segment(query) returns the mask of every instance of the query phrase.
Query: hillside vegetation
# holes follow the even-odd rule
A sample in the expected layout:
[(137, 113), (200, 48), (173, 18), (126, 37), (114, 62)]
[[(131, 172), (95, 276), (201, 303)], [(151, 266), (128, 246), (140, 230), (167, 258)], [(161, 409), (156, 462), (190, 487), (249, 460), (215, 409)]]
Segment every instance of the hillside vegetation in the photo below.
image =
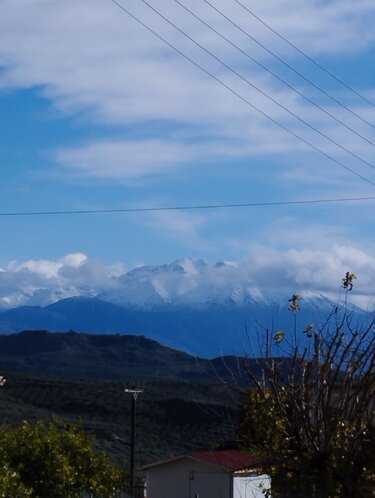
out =
[(0, 392), (0, 423), (18, 424), (23, 420), (34, 422), (56, 415), (66, 420), (82, 420), (85, 429), (93, 432), (96, 436), (99, 448), (105, 450), (114, 462), (122, 466), (127, 464), (129, 451), (131, 398), (124, 393), (124, 384), (138, 381), (142, 383), (145, 392), (139, 397), (137, 422), (138, 442), (138, 463), (142, 464), (192, 450), (214, 448), (234, 438), (239, 415), (242, 394), (234, 389), (227, 382), (245, 382), (246, 378), (239, 359), (234, 357), (220, 358), (212, 361), (196, 358), (160, 345), (143, 337), (129, 336), (90, 335), (73, 333), (57, 334), (40, 331), (0, 336), (0, 373), (7, 377), (7, 382)]

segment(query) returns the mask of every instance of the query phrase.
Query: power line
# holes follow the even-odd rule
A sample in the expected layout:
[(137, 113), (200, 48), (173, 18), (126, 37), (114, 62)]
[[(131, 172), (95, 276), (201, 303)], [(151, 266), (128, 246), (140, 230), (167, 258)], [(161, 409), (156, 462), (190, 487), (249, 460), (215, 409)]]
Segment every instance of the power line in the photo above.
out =
[(115, 0), (110, 0), (130, 17), (141, 25), (177, 53), (187, 60), (193, 65), (200, 70), (213, 79), (251, 108), (288, 133), (296, 138), (303, 143), (346, 170), (375, 187), (375, 182), (354, 170), (329, 154), (302, 137), (275, 119), (270, 116), (252, 103), (223, 81), (172, 44), (122, 5)]
[(332, 95), (303, 74), (266, 46), (241, 27), (225, 14), (216, 7), (208, 0), (201, 0), (208, 5), (244, 34), (250, 39), (267, 52), (275, 58), (285, 66), (322, 93), (334, 102), (345, 109), (353, 115), (369, 126), (375, 129), (375, 125), (370, 122), (339, 100)]
[(206, 210), (241, 208), (262, 207), (297, 205), (320, 204), (341, 203), (367, 201), (371, 201), (375, 200), (375, 196), (367, 197), (336, 198), (320, 199), (310, 199), (291, 201), (254, 202), (244, 203), (218, 204), (187, 205), (156, 207), (140, 207), (130, 208), (108, 209), (72, 210), (50, 211), (35, 211), (13, 212), (0, 212), (0, 217), (13, 217), (36, 216), (76, 215), (97, 214), (135, 213), (149, 212), (172, 211)]
[(308, 60), (327, 74), (339, 83), (355, 94), (362, 99), (367, 103), (375, 107), (375, 103), (368, 99), (368, 98), (358, 91), (342, 80), (329, 70), (314, 59), (284, 36), (278, 31), (267, 23), (241, 2), (238, 0), (233, 0), (257, 20), (261, 23), (271, 31), (277, 36), (302, 55)]
[(259, 87), (258, 87), (240, 73), (234, 69), (229, 65), (200, 43), (198, 42), (155, 8), (146, 0), (139, 0), (149, 7), (152, 11), (202, 50), (208, 54), (227, 69), (251, 87), (260, 93), (286, 112), (316, 133), (344, 151), (370, 168), (375, 169), (375, 165), (364, 159), (349, 149), (319, 130), (319, 129), (312, 125), (293, 111), (292, 111)]
[(250, 54), (221, 33), (210, 24), (204, 20), (190, 9), (179, 0), (173, 0), (186, 11), (205, 26), (215, 33), (257, 65), (270, 74), (308, 102), (315, 107), (343, 126), (347, 129), (366, 142), (374, 147), (375, 147), (375, 143), (367, 138), (337, 117), (304, 94), (299, 90), (277, 74), (261, 62), (252, 56)]

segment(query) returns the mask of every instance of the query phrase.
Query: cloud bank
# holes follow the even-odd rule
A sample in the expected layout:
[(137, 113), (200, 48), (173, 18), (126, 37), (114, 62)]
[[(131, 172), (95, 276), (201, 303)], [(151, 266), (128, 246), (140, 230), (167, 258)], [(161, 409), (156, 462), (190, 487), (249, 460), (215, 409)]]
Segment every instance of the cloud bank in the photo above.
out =
[(81, 253), (71, 253), (60, 259), (54, 261), (50, 260), (30, 260), (23, 262), (12, 261), (0, 271), (0, 305), (5, 308), (10, 308), (23, 305), (38, 305), (43, 306), (57, 301), (61, 299), (76, 296), (95, 296), (101, 291), (110, 289), (114, 284), (114, 279), (125, 271), (121, 264), (106, 265), (95, 259), (91, 259)]
[(292, 249), (284, 251), (271, 250), (261, 247), (253, 249), (247, 261), (210, 264), (191, 259), (178, 260), (173, 263), (159, 266), (141, 266), (127, 272), (122, 264), (107, 265), (80, 253), (69, 254), (58, 260), (31, 260), (23, 262), (11, 262), (0, 271), (0, 301), (3, 308), (10, 308), (22, 305), (44, 305), (72, 296), (98, 296), (116, 303), (139, 307), (165, 302), (169, 303), (199, 305), (206, 302), (221, 303), (229, 299), (241, 305), (250, 297), (259, 300), (284, 300), (293, 292), (299, 292), (306, 297), (325, 296), (335, 301), (339, 298), (341, 280), (347, 271), (355, 272), (358, 278), (351, 294), (351, 301), (364, 309), (373, 308), (375, 292), (375, 257), (355, 247), (336, 245), (330, 250), (302, 250)]

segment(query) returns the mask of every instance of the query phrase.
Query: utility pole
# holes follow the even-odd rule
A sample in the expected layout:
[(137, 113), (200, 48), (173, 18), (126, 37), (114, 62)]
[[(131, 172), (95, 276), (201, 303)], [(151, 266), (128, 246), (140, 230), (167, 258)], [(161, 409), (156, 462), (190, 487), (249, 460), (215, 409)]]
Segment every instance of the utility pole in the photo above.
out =
[(139, 386), (132, 385), (132, 386), (124, 388), (124, 392), (132, 395), (131, 421), (131, 433), (130, 456), (130, 483), (133, 497), (135, 495), (135, 458), (136, 436), (136, 405), (138, 396), (143, 392), (143, 389)]

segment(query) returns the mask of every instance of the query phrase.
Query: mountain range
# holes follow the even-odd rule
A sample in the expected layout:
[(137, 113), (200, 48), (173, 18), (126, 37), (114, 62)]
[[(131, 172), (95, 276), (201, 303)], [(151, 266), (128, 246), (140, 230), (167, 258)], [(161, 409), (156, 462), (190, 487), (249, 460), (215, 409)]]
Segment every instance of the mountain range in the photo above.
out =
[[(261, 355), (266, 329), (272, 334), (281, 329), (287, 332), (295, 329), (304, 341), (303, 331), (310, 322), (319, 325), (336, 304), (323, 294), (309, 292), (303, 289), (294, 289), (302, 295), (300, 312), (296, 315), (288, 309), (290, 293), (287, 288), (283, 294), (275, 294), (269, 285), (261, 292), (252, 280), (251, 274), (244, 273), (242, 268), (230, 263), (221, 262), (211, 265), (199, 260), (183, 259), (168, 265), (154, 266), (143, 266), (111, 279), (111, 284), (98, 292), (86, 287), (71, 289), (18, 290), (17, 302), (25, 302), (24, 306), (12, 307), (8, 300), (8, 309), (3, 309), (0, 315), (0, 331), (7, 333), (27, 330), (73, 331), (96, 333), (111, 333), (144, 335), (168, 346), (201, 356), (212, 357), (224, 354)], [(356, 315), (364, 319), (365, 313), (359, 309), (355, 309)], [(69, 295), (69, 292), (76, 295), (62, 299), (57, 296)]]

